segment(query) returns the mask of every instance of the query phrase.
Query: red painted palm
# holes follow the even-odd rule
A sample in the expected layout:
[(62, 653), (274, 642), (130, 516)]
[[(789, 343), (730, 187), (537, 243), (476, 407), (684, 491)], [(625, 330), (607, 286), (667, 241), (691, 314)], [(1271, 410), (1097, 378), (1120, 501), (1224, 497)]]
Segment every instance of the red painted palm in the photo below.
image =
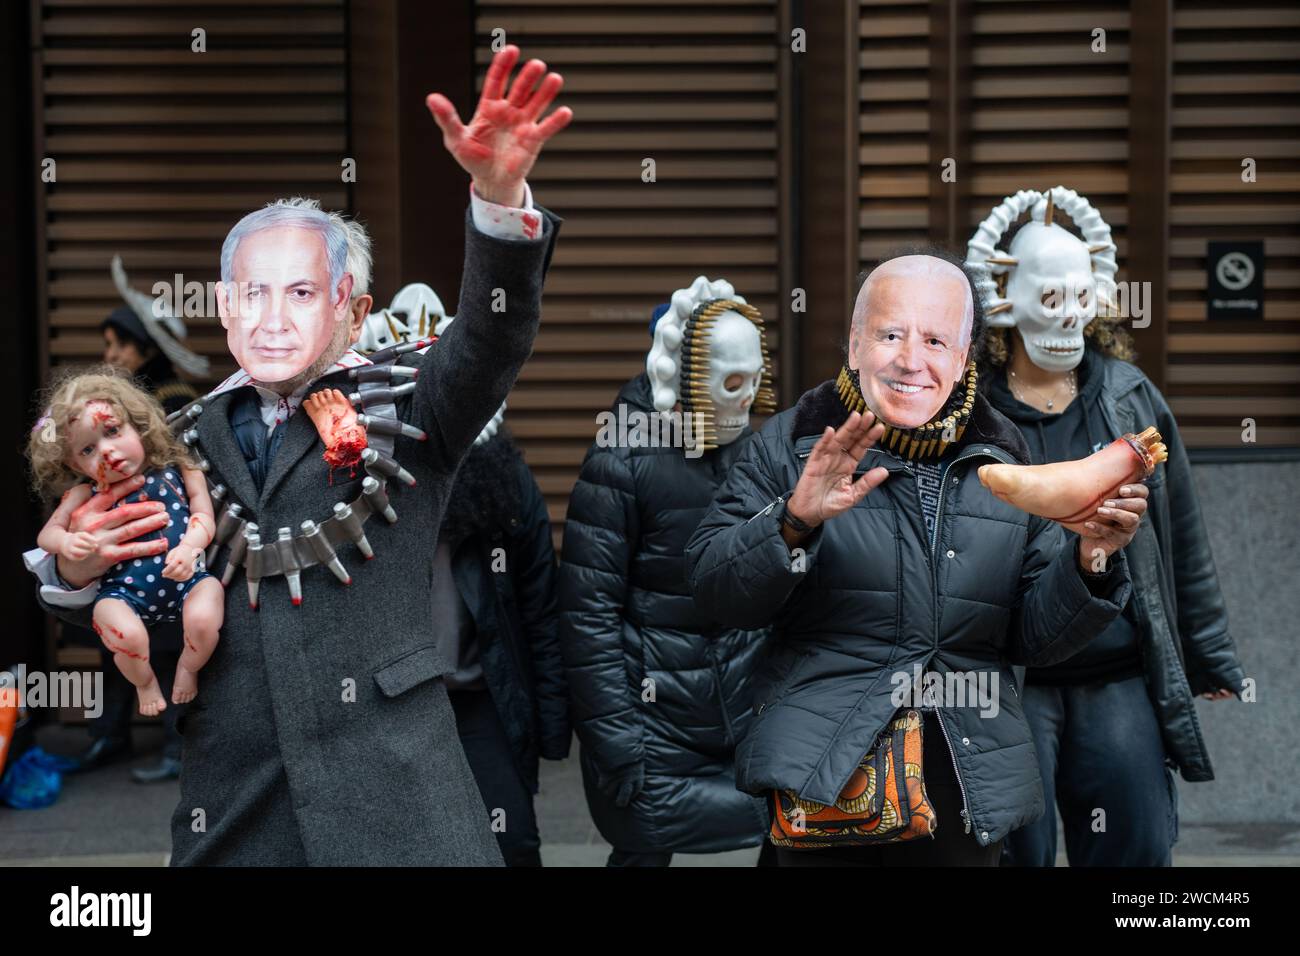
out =
[(511, 206), (520, 206), (524, 198), (524, 182), (546, 141), (569, 124), (573, 114), (569, 107), (560, 107), (542, 120), (542, 113), (549, 107), (564, 84), (561, 75), (548, 72), (545, 63), (537, 58), (526, 62), (511, 85), (508, 79), (521, 51), (510, 44), (495, 55), (487, 72), (479, 102), (469, 124), (463, 124), (452, 103), (440, 93), (430, 93), (425, 102), (443, 134), (445, 146), (472, 178), (480, 198)]

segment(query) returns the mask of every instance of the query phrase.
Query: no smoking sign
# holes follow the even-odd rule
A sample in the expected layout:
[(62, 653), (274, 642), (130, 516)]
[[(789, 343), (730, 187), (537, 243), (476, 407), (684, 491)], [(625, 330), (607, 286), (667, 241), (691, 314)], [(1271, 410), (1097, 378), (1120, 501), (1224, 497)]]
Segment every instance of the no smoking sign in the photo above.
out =
[(1209, 319), (1241, 319), (1258, 320), (1263, 318), (1264, 245), (1262, 241), (1247, 242), (1208, 242), (1207, 247), (1207, 307)]

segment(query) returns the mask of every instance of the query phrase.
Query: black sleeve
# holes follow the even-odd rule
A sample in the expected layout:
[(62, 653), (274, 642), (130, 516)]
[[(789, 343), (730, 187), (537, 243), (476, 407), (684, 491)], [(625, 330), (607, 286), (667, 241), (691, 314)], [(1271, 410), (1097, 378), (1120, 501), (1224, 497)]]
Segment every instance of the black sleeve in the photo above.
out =
[(627, 461), (612, 449), (593, 448), (584, 462), (569, 501), (564, 531), (560, 577), (560, 639), (571, 697), (574, 728), (588, 757), (594, 762), (602, 782), (644, 761), (643, 720), (634, 697), (633, 675), (627, 671), (624, 649), (631, 626), (624, 617), (631, 562), (639, 535), (634, 480)]
[(688, 581), (698, 607), (715, 620), (730, 627), (755, 628), (768, 626), (815, 564), (825, 525), (818, 525), (793, 552), (783, 538), (774, 511), (778, 499), (792, 492), (794, 477), (778, 470), (767, 450), (768, 425), (752, 437), (731, 468), (702, 521), (689, 540), (685, 551)]
[(561, 220), (537, 206), (544, 220), (543, 235), (533, 240), (510, 240), (487, 236), (474, 226), (470, 212), (466, 212), (466, 250), (458, 313), (444, 335), (423, 356), (413, 398), (413, 424), (428, 433), (429, 440), (421, 445), (440, 467), (450, 469), (457, 464), (507, 396), (531, 350), (539, 326), (543, 281)]
[(1176, 422), (1166, 402), (1154, 386), (1150, 386), (1151, 400), (1157, 412), (1157, 425), (1167, 450), (1165, 488), (1168, 495), (1178, 632), (1181, 642), (1189, 685), (1194, 694), (1223, 689), (1239, 692), (1244, 676), (1228, 626), (1227, 612), (1187, 456)]
[(1056, 523), (1030, 515), (1017, 601), (1012, 613), (1007, 656), (1012, 664), (1047, 666), (1069, 658), (1106, 629), (1130, 598), (1132, 587), (1123, 550), (1117, 551), (1108, 561), (1104, 575), (1085, 574), (1078, 565), (1078, 536), (1067, 532)]
[(519, 458), (517, 467), (519, 472), (521, 529), (515, 540), (512, 568), (514, 585), (527, 651), (532, 658), (539, 723), (540, 753), (546, 759), (563, 759), (568, 755), (571, 738), (568, 690), (558, 633), (557, 570), (550, 523), (545, 500), (528, 466)]

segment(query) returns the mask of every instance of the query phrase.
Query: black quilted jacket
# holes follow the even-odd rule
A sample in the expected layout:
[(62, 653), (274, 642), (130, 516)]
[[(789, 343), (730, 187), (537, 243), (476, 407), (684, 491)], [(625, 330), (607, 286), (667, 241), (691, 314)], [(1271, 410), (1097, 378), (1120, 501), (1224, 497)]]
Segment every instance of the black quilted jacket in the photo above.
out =
[(1011, 669), (1012, 664), (1048, 664), (1067, 658), (1105, 629), (1132, 591), (1122, 551), (1099, 579), (1086, 584), (1077, 566), (1077, 537), (996, 499), (979, 481), (975, 470), (986, 462), (1025, 463), (1029, 457), (1020, 431), (979, 396), (964, 436), (945, 458), (935, 534), (927, 535), (917, 486), (909, 465), (876, 447), (866, 452), (858, 472), (883, 465), (892, 475), (851, 509), (818, 527), (793, 556), (768, 505), (792, 491), (810, 450), (827, 425), (839, 426), (847, 416), (830, 381), (803, 395), (796, 408), (773, 417), (747, 447), (687, 548), (688, 571), (696, 599), (716, 617), (742, 628), (774, 622), (774, 652), (755, 682), (755, 719), (736, 754), (737, 783), (750, 793), (778, 787), (823, 804), (832, 802), (894, 712), (898, 678), (920, 667), (942, 675), (961, 671), (1000, 689), (995, 713), (973, 705), (940, 707), (943, 738), (926, 738), (925, 746), (946, 747), (954, 758), (965, 804), (963, 819), (938, 822), (970, 831), (985, 846), (1044, 813), (1039, 768)]
[[(750, 676), (769, 633), (761, 626), (721, 626), (695, 606), (686, 580), (683, 549), (722, 481), (753, 435), (748, 430), (735, 442), (691, 460), (677, 447), (591, 447), (570, 500), (563, 542), (560, 580), (561, 638), (589, 807), (599, 830), (612, 845), (627, 851), (712, 852), (759, 844), (766, 824), (761, 802), (736, 789), (733, 771), (734, 748), (751, 720)], [(643, 374), (625, 385), (617, 399), (631, 410), (652, 411), (647, 377)], [(641, 780), (641, 789), (627, 807), (616, 807), (614, 796), (627, 780)]]

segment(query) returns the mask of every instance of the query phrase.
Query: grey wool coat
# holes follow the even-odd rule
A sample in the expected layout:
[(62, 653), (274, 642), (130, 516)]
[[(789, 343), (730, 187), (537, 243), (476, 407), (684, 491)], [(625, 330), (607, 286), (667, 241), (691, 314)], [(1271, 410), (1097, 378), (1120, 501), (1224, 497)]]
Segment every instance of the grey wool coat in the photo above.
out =
[[(283, 575), (262, 579), (257, 610), (251, 610), (243, 570), (237, 571), (226, 594), (225, 620), (217, 650), (199, 675), (199, 693), (182, 722), (184, 745), (181, 797), (172, 819), (173, 865), (502, 865), (491, 822), (465, 757), (441, 676), (455, 670), (435, 649), (431, 585), (436, 540), (457, 466), (514, 383), (537, 333), (543, 282), (560, 220), (539, 208), (546, 221), (541, 239), (504, 241), (478, 232), (467, 214), (466, 255), (457, 320), (426, 354), (406, 353), (399, 364), (420, 366), (415, 392), (397, 401), (399, 417), (427, 433), (427, 442), (398, 437), (392, 455), (416, 478), (416, 486), (387, 482), (396, 524), (373, 516), (364, 527), (376, 557), (367, 562), (351, 544), (338, 552), (353, 581), (346, 587), (320, 564), (302, 571), (302, 604), (294, 607)], [(328, 517), (332, 503), (356, 498), (364, 473), (335, 472), (332, 486), (317, 430), (301, 408), (293, 416), (258, 495), (229, 423), (230, 392), (214, 398), (197, 422), (201, 448), (211, 463), (213, 480), (223, 482), (263, 531)], [(309, 390), (356, 387), (343, 371), (321, 377)], [(491, 310), (496, 289), (504, 290), (506, 310)], [(355, 701), (345, 701), (346, 687), (355, 686)]]

